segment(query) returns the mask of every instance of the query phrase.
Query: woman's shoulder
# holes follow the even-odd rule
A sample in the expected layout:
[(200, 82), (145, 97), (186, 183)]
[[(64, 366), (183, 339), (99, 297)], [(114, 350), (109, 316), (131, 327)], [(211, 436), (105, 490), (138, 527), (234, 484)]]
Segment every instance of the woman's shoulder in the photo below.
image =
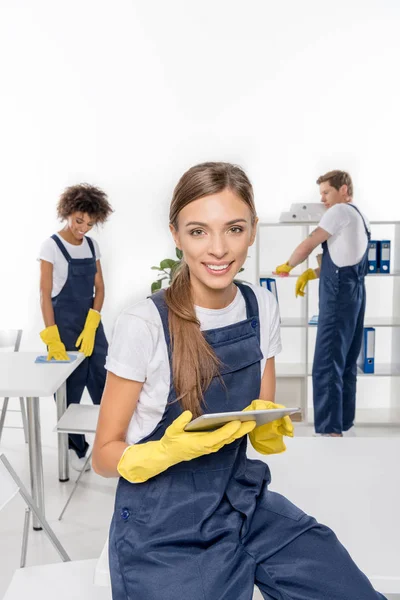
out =
[(126, 307), (119, 316), (115, 324), (106, 364), (106, 369), (122, 377), (138, 381), (145, 381), (149, 364), (158, 356), (164, 338), (161, 320), (154, 304), (149, 298)]
[(42, 241), (41, 247), (49, 247), (53, 248), (56, 245), (54, 239), (51, 237), (53, 236), (50, 236), (48, 237)]
[(53, 263), (56, 255), (56, 245), (54, 241), (51, 237), (47, 237), (42, 243), (39, 250), (38, 260), (44, 260)]
[(126, 323), (128, 325), (133, 322), (140, 321), (150, 329), (155, 328), (159, 329), (162, 325), (160, 314), (151, 298), (146, 298), (129, 306), (122, 311), (118, 317), (118, 321)]

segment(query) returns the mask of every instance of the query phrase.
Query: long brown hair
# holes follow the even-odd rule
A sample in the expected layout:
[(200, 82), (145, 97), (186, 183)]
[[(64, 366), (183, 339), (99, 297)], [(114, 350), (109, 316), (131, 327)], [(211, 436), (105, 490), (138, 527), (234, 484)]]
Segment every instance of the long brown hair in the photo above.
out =
[[(169, 311), (169, 325), (172, 347), (172, 359), (173, 381), (176, 393), (183, 409), (189, 409), (195, 417), (202, 413), (201, 405), (204, 393), (214, 377), (219, 375), (219, 361), (212, 348), (207, 342), (200, 329), (200, 323), (196, 316), (192, 295), (189, 269), (183, 258), (180, 266), (175, 272), (171, 285), (166, 291), (165, 298)], [(174, 228), (178, 231), (178, 217), (181, 210), (190, 203), (200, 198), (229, 189), (242, 199), (251, 210), (253, 225), (256, 217), (252, 186), (245, 172), (239, 167), (230, 163), (216, 162), (208, 162), (194, 166), (184, 173), (175, 188), (171, 202), (169, 219)]]

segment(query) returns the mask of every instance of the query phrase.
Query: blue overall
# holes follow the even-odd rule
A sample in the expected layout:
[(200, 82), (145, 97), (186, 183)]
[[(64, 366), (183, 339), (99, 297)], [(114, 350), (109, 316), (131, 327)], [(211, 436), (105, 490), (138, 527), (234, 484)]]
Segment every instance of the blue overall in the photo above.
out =
[[(360, 262), (353, 266), (337, 267), (331, 259), (327, 242), (324, 242), (319, 287), (319, 319), (312, 375), (315, 429), (317, 433), (342, 433), (354, 425), (356, 401), (357, 361), (362, 343), (366, 300), (365, 283), (365, 276), (368, 272), (368, 244), (364, 255)], [(370, 239), (370, 233), (361, 214), (354, 205), (349, 204), (362, 218), (368, 242)]]
[[(59, 294), (52, 299), (55, 321), (58, 327), (61, 340), (64, 344), (67, 351), (77, 351), (76, 342), (84, 327), (88, 312), (93, 306), (95, 276), (97, 271), (94, 245), (90, 238), (86, 237), (92, 254), (91, 258), (77, 259), (72, 258), (57, 235), (53, 235), (52, 237), (68, 263), (68, 274), (66, 282)], [(105, 364), (108, 346), (103, 327), (101, 322), (96, 332), (94, 349), (92, 355), (83, 361), (67, 380), (67, 405), (80, 402), (85, 386), (88, 390), (93, 403), (100, 404), (105, 384), (106, 375)], [(69, 447), (74, 449), (80, 458), (85, 456), (88, 446), (84, 435), (69, 434)]]
[[(266, 600), (376, 600), (383, 597), (375, 591), (330, 530), (318, 523), (280, 495), (268, 490), (270, 471), (264, 462), (246, 459), (247, 436), (212, 454), (178, 464), (144, 483), (134, 484), (120, 477), (117, 489), (115, 507), (110, 532), (109, 557), (113, 600), (252, 600), (255, 583)], [(240, 410), (259, 397), (261, 380), (260, 365), (261, 358), (259, 313), (256, 297), (250, 287), (238, 284), (247, 304), (247, 319), (232, 325), (203, 332), (223, 365), (221, 372), (225, 387), (217, 376), (205, 394), (204, 412)], [(172, 384), (164, 416), (152, 433), (141, 442), (161, 439), (167, 427), (182, 413)], [(161, 315), (165, 338), (171, 355), (167, 309), (161, 292), (152, 297)]]

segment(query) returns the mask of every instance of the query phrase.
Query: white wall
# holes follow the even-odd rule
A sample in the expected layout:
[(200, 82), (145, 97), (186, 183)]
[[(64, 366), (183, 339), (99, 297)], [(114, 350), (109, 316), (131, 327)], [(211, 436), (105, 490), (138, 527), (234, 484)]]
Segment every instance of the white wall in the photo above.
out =
[(331, 168), (349, 169), (355, 181), (356, 197), (370, 218), (400, 218), (397, 183), (400, 95), (398, 72), (400, 48), (399, 27), (400, 3), (395, 0), (302, 0), (263, 0), (143, 1), (70, 0), (66, 2), (47, 0), (2, 0), (0, 7), (1, 104), (0, 109), (1, 209), (0, 261), (0, 325), (22, 325), (25, 329), (24, 348), (41, 348), (38, 333), (42, 326), (38, 302), (38, 266), (35, 260), (40, 243), (59, 227), (55, 218), (55, 203), (64, 186), (85, 180), (105, 188), (116, 210), (106, 227), (95, 234), (101, 244), (107, 292), (104, 319), (109, 335), (116, 316), (125, 305), (146, 295), (154, 274), (149, 267), (174, 251), (167, 228), (168, 204), (174, 184), (185, 169), (202, 160), (228, 160), (243, 164), (254, 183), (259, 214), (263, 218), (274, 218), (292, 202), (306, 199), (318, 201), (316, 176)]

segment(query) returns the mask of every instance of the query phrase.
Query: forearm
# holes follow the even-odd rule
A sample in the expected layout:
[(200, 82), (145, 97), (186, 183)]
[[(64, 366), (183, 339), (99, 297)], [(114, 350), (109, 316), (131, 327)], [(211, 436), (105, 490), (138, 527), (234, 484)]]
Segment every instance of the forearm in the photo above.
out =
[(321, 270), (319, 266), (318, 268), (314, 269), (314, 271), (316, 275), (317, 278), (321, 277), (320, 276), (320, 272)]
[(105, 293), (104, 287), (102, 288), (96, 288), (95, 290), (95, 294), (93, 302), (93, 309), (99, 312), (100, 313), (104, 303)]
[(308, 240), (304, 240), (294, 251), (290, 257), (288, 262), (291, 267), (295, 267), (302, 263), (307, 259), (311, 252), (310, 245)]
[(99, 448), (95, 447), (93, 452), (92, 463), (95, 472), (104, 477), (108, 478), (115, 477), (119, 477), (119, 474), (117, 470), (117, 466), (124, 451), (128, 446), (127, 442), (117, 441), (112, 441)]
[(41, 309), (45, 328), (55, 325), (55, 321), (53, 305), (52, 306), (51, 296), (47, 294), (43, 294), (41, 291), (40, 304), (41, 302)]
[(264, 372), (261, 383), (260, 395), (259, 398), (271, 402), (275, 402), (276, 386), (275, 361), (275, 357), (267, 359), (267, 360)]

